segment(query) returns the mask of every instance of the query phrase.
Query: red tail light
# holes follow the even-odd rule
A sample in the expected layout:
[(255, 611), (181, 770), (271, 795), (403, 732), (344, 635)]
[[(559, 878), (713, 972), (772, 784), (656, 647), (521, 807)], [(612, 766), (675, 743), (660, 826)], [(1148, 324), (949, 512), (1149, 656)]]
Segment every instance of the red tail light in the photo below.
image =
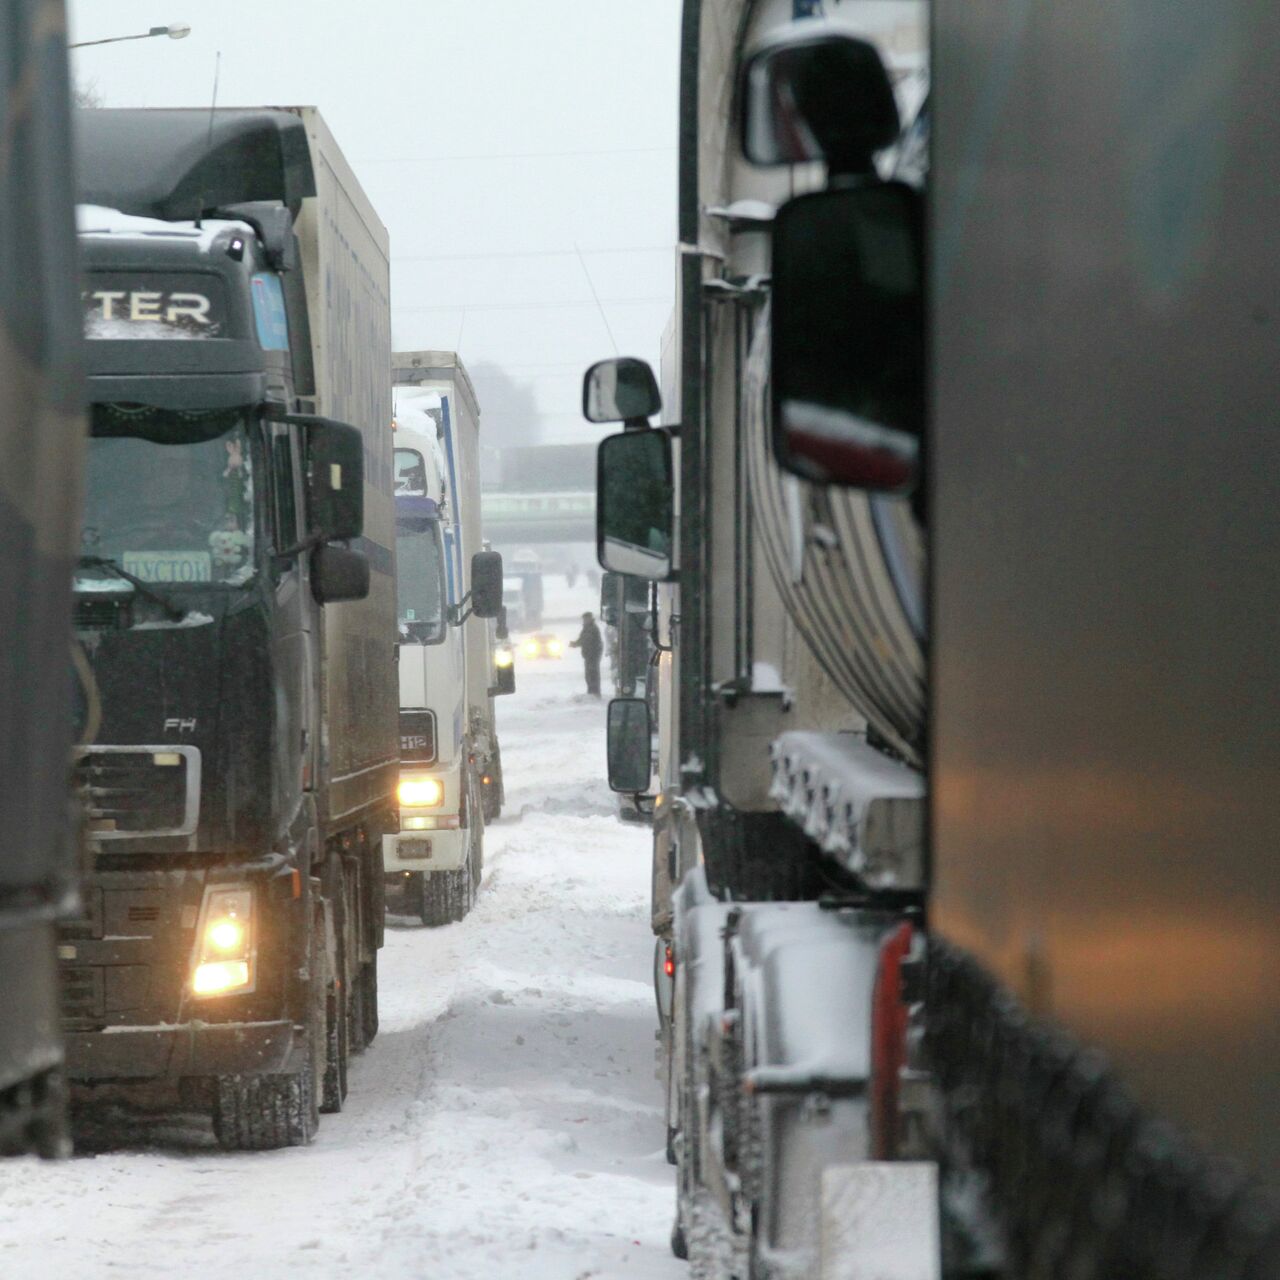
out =
[(872, 1003), (870, 1105), (869, 1117), (872, 1159), (893, 1160), (897, 1147), (900, 1081), (907, 1054), (908, 1011), (903, 999), (902, 964), (912, 945), (913, 925), (904, 922), (882, 941)]
[(664, 962), (663, 967), (665, 975), (669, 978), (674, 977), (675, 969), (675, 962), (672, 948), (669, 944), (665, 949)]

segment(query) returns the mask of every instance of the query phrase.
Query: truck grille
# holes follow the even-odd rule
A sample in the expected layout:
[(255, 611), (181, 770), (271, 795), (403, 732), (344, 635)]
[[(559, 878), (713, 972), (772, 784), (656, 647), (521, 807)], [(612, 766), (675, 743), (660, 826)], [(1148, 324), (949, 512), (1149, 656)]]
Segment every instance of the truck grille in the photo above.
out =
[(200, 753), (196, 748), (160, 745), (140, 747), (93, 747), (85, 749), (77, 763), (77, 780), (85, 798), (91, 837), (96, 840), (124, 839), (151, 836), (176, 836), (193, 834), (198, 823), (200, 772)]
[(434, 763), (437, 757), (436, 722), (434, 712), (427, 710), (401, 710), (400, 715), (400, 758), (403, 763), (426, 764)]
[(132, 623), (132, 597), (127, 595), (110, 597), (77, 595), (74, 612), (74, 624), (77, 630), (103, 630), (128, 629)]
[(99, 1022), (104, 1012), (103, 971), (100, 967), (86, 968), (75, 968), (61, 967), (59, 972), (62, 1016), (66, 1024), (74, 1029)]

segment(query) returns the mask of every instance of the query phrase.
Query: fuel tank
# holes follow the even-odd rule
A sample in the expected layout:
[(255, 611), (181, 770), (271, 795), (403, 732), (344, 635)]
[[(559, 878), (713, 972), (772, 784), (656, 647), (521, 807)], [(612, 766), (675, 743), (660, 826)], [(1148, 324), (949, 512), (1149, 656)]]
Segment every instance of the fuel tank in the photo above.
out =
[(764, 557), (784, 605), (818, 663), (879, 737), (911, 765), (922, 766), (925, 723), (925, 534), (909, 500), (814, 486), (781, 470), (772, 458), (769, 385), (769, 310), (765, 306), (758, 319), (747, 363), (744, 408), (753, 512)]

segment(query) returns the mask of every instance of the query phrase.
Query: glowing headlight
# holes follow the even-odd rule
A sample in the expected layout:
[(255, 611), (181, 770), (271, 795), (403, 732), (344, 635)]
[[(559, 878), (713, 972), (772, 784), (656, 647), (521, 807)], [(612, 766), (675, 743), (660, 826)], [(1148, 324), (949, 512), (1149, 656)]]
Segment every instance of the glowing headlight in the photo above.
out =
[(250, 981), (248, 961), (230, 961), (224, 962), (203, 963), (197, 966), (192, 981), (192, 990), (195, 995), (203, 996), (221, 994), (248, 986)]
[(514, 654), (511, 648), (507, 646), (498, 646), (494, 652), (494, 662), (496, 667), (503, 668), (513, 666)]
[(398, 783), (397, 794), (398, 802), (401, 807), (437, 807), (443, 802), (444, 788), (440, 780), (432, 777), (403, 779)]
[(244, 924), (235, 919), (225, 918), (214, 921), (207, 926), (205, 936), (206, 948), (221, 953), (234, 953), (242, 950), (247, 939), (247, 930)]
[(190, 989), (197, 996), (213, 996), (251, 988), (253, 983), (253, 894), (249, 888), (224, 889), (211, 887), (205, 890)]
[(562, 643), (557, 639), (552, 639), (547, 642), (547, 651), (550, 656), (557, 657), (561, 655), (563, 651)]
[(525, 642), (523, 648), (526, 655), (532, 657), (537, 657), (539, 650), (538, 641), (530, 639)]

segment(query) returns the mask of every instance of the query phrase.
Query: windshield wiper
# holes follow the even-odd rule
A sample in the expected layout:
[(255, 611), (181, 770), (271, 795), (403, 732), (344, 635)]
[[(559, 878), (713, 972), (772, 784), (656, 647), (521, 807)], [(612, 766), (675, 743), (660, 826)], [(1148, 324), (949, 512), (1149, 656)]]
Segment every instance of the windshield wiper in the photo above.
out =
[(105, 569), (133, 585), (136, 591), (160, 606), (171, 620), (180, 622), (186, 615), (185, 611), (180, 609), (148, 583), (122, 567), (115, 559), (92, 555), (81, 555), (78, 560), (78, 565), (83, 568), (98, 568)]

